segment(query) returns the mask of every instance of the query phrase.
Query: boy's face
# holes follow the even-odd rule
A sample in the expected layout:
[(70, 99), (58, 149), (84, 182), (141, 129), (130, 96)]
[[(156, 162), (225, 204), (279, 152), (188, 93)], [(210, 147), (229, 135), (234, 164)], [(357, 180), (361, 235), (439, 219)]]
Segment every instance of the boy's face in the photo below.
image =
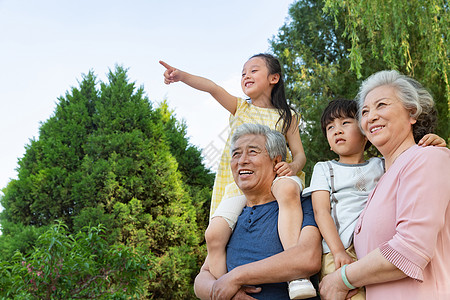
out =
[(330, 146), (333, 151), (340, 156), (341, 161), (343, 157), (360, 156), (363, 154), (364, 150), (367, 140), (365, 136), (361, 132), (356, 119), (348, 117), (346, 118), (336, 118), (326, 126), (327, 139)]

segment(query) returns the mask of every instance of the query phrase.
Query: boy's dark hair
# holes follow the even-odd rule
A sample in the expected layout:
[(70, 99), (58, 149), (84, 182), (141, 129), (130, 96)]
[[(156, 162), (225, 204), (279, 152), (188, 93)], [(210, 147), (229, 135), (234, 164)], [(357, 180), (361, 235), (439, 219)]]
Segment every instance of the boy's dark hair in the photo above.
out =
[[(280, 116), (278, 122), (283, 121), (282, 126), (282, 133), (287, 135), (287, 132), (290, 127), (292, 120), (292, 115), (291, 110), (294, 110), (287, 102), (285, 94), (285, 88), (281, 65), (278, 59), (274, 56), (270, 54), (266, 53), (261, 53), (253, 55), (249, 59), (257, 57), (264, 60), (269, 71), (269, 75), (275, 74), (279, 74), (279, 80), (272, 90), (271, 95), (271, 104), (277, 109)], [(299, 117), (296, 115), (297, 119)]]
[[(327, 136), (326, 128), (335, 118), (350, 118), (354, 119), (358, 121), (357, 115), (358, 113), (358, 104), (356, 101), (347, 99), (337, 99), (329, 102), (328, 106), (324, 110), (321, 117), (321, 128), (323, 133), (326, 138)], [(367, 150), (371, 144), (368, 140), (364, 150)]]

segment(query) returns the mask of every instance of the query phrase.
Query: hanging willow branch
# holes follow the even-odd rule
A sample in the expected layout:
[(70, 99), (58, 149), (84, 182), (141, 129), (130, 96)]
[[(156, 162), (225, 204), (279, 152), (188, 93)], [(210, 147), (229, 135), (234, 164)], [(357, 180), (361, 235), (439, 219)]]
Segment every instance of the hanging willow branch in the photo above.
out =
[[(361, 0), (349, 0), (343, 1), (325, 0), (324, 12), (335, 18), (335, 27), (344, 26), (343, 36), (351, 42), (351, 47), (348, 51), (351, 62), (350, 69), (355, 72), (358, 78), (362, 76), (361, 72), (365, 62), (361, 49), (370, 49), (372, 57), (381, 58), (389, 69), (396, 69), (416, 78), (431, 89), (435, 86), (434, 94), (445, 98), (446, 106), (446, 112), (439, 117), (445, 117), (447, 124), (450, 117), (450, 96), (449, 75), (450, 65), (449, 16), (448, 0), (373, 0), (369, 1)], [(344, 24), (337, 21), (338, 15), (344, 15)]]

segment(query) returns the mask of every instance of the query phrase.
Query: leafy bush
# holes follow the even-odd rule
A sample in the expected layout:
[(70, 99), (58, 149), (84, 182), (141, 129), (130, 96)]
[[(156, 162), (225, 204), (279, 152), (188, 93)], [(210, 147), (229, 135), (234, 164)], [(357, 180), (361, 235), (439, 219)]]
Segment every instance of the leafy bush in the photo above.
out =
[(126, 299), (142, 297), (146, 292), (145, 281), (152, 277), (150, 256), (137, 249), (121, 245), (109, 246), (104, 238), (105, 229), (103, 225), (95, 227), (86, 227), (74, 236), (68, 234), (67, 227), (63, 222), (58, 222), (38, 238), (34, 252), (24, 256), (21, 252), (16, 252), (11, 261), (0, 262), (0, 297), (12, 299)]

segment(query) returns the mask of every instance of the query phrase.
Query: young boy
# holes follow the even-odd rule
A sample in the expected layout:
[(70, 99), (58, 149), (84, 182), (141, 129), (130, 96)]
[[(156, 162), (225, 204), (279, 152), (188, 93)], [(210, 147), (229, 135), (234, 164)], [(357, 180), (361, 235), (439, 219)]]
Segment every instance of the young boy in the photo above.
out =
[[(357, 220), (366, 203), (369, 194), (375, 186), (380, 178), (384, 173), (384, 162), (382, 158), (375, 157), (365, 161), (363, 152), (368, 148), (367, 139), (361, 132), (356, 118), (358, 110), (357, 103), (351, 100), (339, 99), (330, 102), (323, 112), (321, 119), (322, 131), (327, 139), (332, 151), (339, 155), (340, 159), (317, 163), (314, 168), (310, 186), (303, 191), (304, 196), (311, 195), (316, 222), (324, 239), (322, 244), (323, 250), (321, 278), (346, 264), (350, 264), (356, 260), (356, 256), (353, 246), (353, 234)], [(445, 146), (445, 141), (434, 134), (427, 134), (418, 145), (430, 145)], [(365, 299), (365, 290), (361, 287), (351, 299)]]

